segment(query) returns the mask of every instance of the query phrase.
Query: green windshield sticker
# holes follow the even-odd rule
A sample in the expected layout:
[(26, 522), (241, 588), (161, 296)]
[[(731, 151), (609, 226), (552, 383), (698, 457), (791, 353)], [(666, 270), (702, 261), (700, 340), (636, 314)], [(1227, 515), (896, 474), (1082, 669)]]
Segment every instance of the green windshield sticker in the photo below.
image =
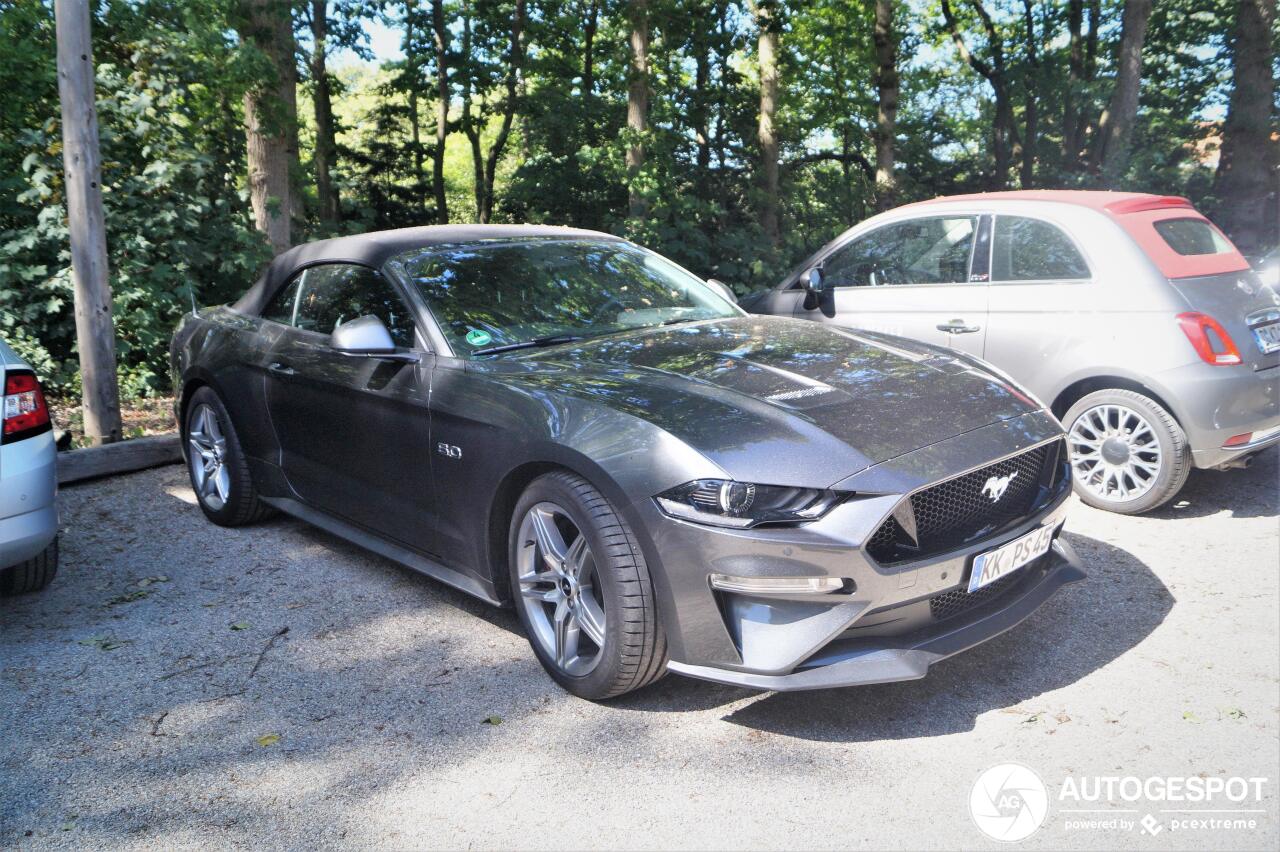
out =
[(492, 335), (487, 331), (480, 329), (470, 329), (465, 338), (467, 343), (474, 347), (481, 347), (489, 344), (492, 340)]

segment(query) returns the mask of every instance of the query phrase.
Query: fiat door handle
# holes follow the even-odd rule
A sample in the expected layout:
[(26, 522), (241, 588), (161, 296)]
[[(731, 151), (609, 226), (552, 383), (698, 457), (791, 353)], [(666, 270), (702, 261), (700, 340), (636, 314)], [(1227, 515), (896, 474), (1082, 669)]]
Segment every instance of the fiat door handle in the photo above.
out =
[(291, 376), (295, 374), (295, 370), (287, 365), (278, 362), (274, 362), (268, 365), (268, 370), (279, 375)]
[(964, 320), (960, 319), (953, 319), (948, 322), (936, 326), (937, 330), (955, 334), (960, 334), (975, 333), (980, 331), (980, 326), (976, 325), (966, 325)]

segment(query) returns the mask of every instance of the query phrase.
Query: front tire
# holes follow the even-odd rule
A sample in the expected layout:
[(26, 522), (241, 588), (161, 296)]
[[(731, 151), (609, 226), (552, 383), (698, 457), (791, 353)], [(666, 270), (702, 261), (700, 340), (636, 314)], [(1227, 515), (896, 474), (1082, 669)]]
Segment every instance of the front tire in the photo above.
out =
[(1062, 420), (1067, 431), (1075, 491), (1084, 503), (1097, 508), (1123, 514), (1138, 514), (1152, 510), (1171, 500), (1185, 484), (1192, 465), (1186, 436), (1174, 417), (1158, 403), (1142, 394), (1128, 390), (1108, 389), (1088, 394), (1073, 405)]
[(645, 560), (632, 531), (603, 495), (584, 479), (566, 471), (543, 475), (531, 483), (515, 505), (509, 535), (510, 586), (517, 613), (537, 657), (549, 674), (569, 692), (590, 700), (605, 700), (638, 689), (661, 678), (666, 673), (666, 640), (656, 609), (652, 584)]
[(56, 575), (58, 564), (58, 541), (56, 537), (41, 553), (29, 559), (0, 571), (0, 596), (10, 596), (39, 591), (48, 586)]
[(187, 465), (192, 487), (201, 510), (210, 521), (221, 526), (234, 527), (256, 522), (269, 515), (272, 510), (259, 499), (247, 462), (228, 412), (217, 393), (207, 386), (197, 389), (186, 405), (183, 434), (186, 441)]

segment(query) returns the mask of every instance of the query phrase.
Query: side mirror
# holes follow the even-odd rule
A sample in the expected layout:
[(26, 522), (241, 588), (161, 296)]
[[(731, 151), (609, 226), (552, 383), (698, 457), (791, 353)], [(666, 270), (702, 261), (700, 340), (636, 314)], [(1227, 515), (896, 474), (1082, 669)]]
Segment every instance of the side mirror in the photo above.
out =
[(340, 354), (350, 357), (380, 358), (386, 360), (409, 361), (418, 361), (417, 354), (396, 352), (395, 344), (383, 322), (377, 316), (367, 315), (338, 325), (331, 334), (330, 346)]
[(824, 288), (823, 276), (821, 268), (815, 266), (805, 271), (800, 277), (800, 281), (805, 290), (812, 294), (817, 294), (822, 292)]
[(708, 279), (706, 282), (709, 286), (725, 298), (735, 304), (738, 304), (738, 298), (731, 288), (723, 282), (717, 279)]

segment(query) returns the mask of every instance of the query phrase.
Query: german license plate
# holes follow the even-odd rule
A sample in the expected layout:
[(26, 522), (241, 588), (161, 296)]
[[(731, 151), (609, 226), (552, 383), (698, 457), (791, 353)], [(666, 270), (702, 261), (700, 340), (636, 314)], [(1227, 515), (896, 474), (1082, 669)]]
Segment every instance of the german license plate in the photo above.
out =
[(1263, 354), (1268, 354), (1280, 350), (1280, 321), (1266, 325), (1255, 327), (1253, 331), (1258, 347)]
[(980, 554), (975, 558), (968, 587), (968, 592), (973, 592), (1017, 570), (1045, 553), (1050, 549), (1056, 524), (1049, 524), (1010, 542), (995, 550)]

